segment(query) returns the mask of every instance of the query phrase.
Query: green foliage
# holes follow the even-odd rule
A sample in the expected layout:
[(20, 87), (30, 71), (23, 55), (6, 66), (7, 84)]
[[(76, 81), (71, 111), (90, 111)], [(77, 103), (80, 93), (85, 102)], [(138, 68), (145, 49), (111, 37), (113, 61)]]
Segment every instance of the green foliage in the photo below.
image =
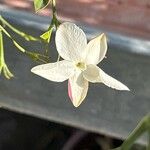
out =
[(51, 35), (53, 30), (53, 28), (50, 28), (49, 30), (43, 33), (40, 37), (47, 43), (49, 43), (51, 39)]
[(3, 73), (6, 78), (9, 79), (13, 77), (13, 75), (8, 68), (5, 62), (4, 53), (3, 38), (3, 34), (1, 28), (0, 31), (0, 74)]
[(16, 42), (6, 30), (0, 25), (1, 32), (2, 30), (6, 35), (6, 36), (10, 38), (14, 44), (18, 49), (19, 50), (24, 53), (25, 51), (25, 49)]
[[(51, 36), (54, 29), (54, 28), (57, 29), (60, 23), (57, 18), (56, 10), (55, 5), (56, 7), (56, 1), (54, 0), (34, 0), (35, 11), (37, 12), (38, 11), (45, 8), (51, 1), (52, 11), (52, 20), (49, 27), (47, 31), (42, 34), (41, 36), (37, 37), (35, 37), (29, 34), (27, 34), (21, 31), (14, 27), (8, 22), (0, 15), (0, 23), (1, 21), (0, 28), (0, 74), (3, 73), (6, 78), (9, 79), (12, 77), (13, 77), (13, 75), (9, 70), (5, 62), (4, 56), (3, 37), (3, 33), (9, 38), (17, 49), (18, 50), (23, 53), (34, 61), (38, 62), (39, 63), (48, 63), (49, 61), (49, 53), (48, 55), (49, 49), (49, 44), (51, 40)], [(37, 52), (35, 52), (29, 51), (22, 47), (14, 38), (5, 28), (6, 27), (7, 27), (24, 39), (27, 41), (33, 41), (37, 42), (44, 43), (45, 47), (45, 53), (44, 55)]]
[(146, 150), (150, 150), (150, 114), (147, 114), (139, 123), (137, 126), (129, 136), (123, 143), (121, 146), (121, 147), (114, 149), (112, 150), (132, 150), (132, 147), (135, 141), (140, 137), (146, 132), (148, 133), (148, 137), (149, 137), (147, 148)]
[(8, 27), (14, 32), (19, 35), (23, 38), (28, 41), (41, 41), (41, 39), (36, 37), (34, 37), (19, 30), (14, 27), (10, 24), (0, 15), (0, 20), (4, 25)]
[[(10, 39), (11, 39), (13, 43), (19, 51), (25, 54), (33, 60), (38, 62), (41, 63), (45, 63), (49, 62), (49, 57), (38, 53), (32, 52), (26, 50), (17, 42), (16, 41), (7, 31), (8, 30), (4, 29), (0, 24), (0, 73), (3, 73), (6, 78), (9, 79), (13, 77), (13, 75), (9, 70), (5, 62), (4, 55), (3, 39), (3, 33)], [(19, 32), (19, 30), (18, 30), (13, 27), (10, 28), (14, 31), (14, 28), (18, 35), (19, 34), (21, 37), (23, 32)], [(26, 35), (30, 37), (32, 37), (28, 40), (32, 40), (33, 38), (35, 39), (37, 39), (32, 36), (28, 35), (24, 33), (24, 35)], [(23, 37), (26, 39), (24, 36)]]
[(36, 12), (40, 11), (40, 10), (45, 8), (46, 7), (47, 7), (50, 2), (50, 0), (34, 0), (34, 4), (35, 10)]

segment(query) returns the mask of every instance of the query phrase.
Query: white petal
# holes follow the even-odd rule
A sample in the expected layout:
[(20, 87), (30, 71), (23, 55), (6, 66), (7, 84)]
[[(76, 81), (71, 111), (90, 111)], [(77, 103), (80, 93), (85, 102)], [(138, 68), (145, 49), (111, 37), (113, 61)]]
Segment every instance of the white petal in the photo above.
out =
[(62, 24), (61, 24), (56, 32), (56, 36), (55, 40), (56, 42), (56, 46), (57, 50), (61, 57), (67, 60), (72, 60), (74, 61), (82, 59), (85, 56), (83, 56), (85, 53), (85, 48), (87, 44), (87, 41), (85, 33), (77, 26), (76, 25), (72, 23), (67, 22)]
[(68, 93), (71, 100), (74, 106), (77, 107), (82, 103), (85, 98), (87, 94), (88, 88), (88, 81), (84, 79), (81, 73), (79, 74), (75, 74), (73, 77), (69, 78), (68, 85)]
[(89, 42), (86, 48), (87, 53), (86, 62), (89, 64), (97, 64), (101, 61), (102, 61), (106, 54), (107, 50), (107, 40), (105, 34), (101, 34), (101, 35), (97, 37)]
[(99, 68), (100, 78), (100, 80), (99, 81), (103, 83), (107, 86), (113, 88), (117, 90), (125, 90), (130, 91), (128, 87), (119, 81), (115, 79), (107, 74), (102, 70)]
[(95, 65), (89, 64), (91, 65), (88, 65), (86, 70), (84, 71), (83, 72), (83, 77), (90, 82), (94, 83), (98, 81), (99, 79), (99, 67), (98, 67)]
[(72, 62), (71, 62), (64, 60), (62, 61), (60, 61), (55, 63), (51, 63), (40, 65), (37, 66), (31, 69), (31, 73), (32, 72), (40, 76), (49, 80), (57, 82), (61, 82), (66, 80), (71, 76), (74, 74), (74, 70)]

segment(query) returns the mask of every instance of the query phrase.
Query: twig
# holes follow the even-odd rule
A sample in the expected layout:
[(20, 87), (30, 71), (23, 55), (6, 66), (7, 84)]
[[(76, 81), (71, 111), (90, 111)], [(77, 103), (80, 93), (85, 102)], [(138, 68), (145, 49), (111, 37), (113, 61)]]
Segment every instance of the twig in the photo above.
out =
[[(142, 134), (148, 130), (149, 132), (150, 128), (150, 114), (149, 114), (145, 116), (138, 125), (129, 136), (127, 139), (128, 140), (125, 140), (120, 148), (120, 150), (130, 150), (130, 149), (134, 143)], [(150, 148), (149, 145), (148, 148)], [(149, 150), (150, 150), (150, 149), (146, 149)]]

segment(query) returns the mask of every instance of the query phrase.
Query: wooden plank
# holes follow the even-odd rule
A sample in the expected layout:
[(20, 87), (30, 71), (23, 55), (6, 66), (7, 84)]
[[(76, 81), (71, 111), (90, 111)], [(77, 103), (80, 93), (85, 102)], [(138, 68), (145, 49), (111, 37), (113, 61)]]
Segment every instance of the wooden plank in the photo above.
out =
[[(150, 73), (149, 69), (150, 63), (148, 53), (137, 54), (134, 52), (139, 52), (138, 48), (142, 51), (143, 49), (148, 51), (150, 47), (150, 43), (146, 40), (147, 46), (143, 40), (134, 40), (120, 35), (117, 42), (114, 40), (118, 35), (110, 33), (110, 46), (108, 51), (107, 58), (100, 65), (105, 71), (124, 83), (130, 87), (131, 92), (121, 92), (113, 90), (101, 84), (91, 84), (87, 98), (79, 108), (74, 108), (67, 95), (67, 83), (58, 83), (50, 82), (31, 73), (30, 69), (37, 64), (31, 62), (30, 60), (17, 52), (10, 41), (6, 40), (5, 41), (7, 55), (7, 63), (9, 64), (9, 68), (14, 72), (15, 78), (9, 81), (2, 78), (0, 80), (0, 103), (3, 107), (14, 111), (31, 115), (56, 122), (58, 122), (96, 132), (105, 134), (119, 138), (125, 138), (135, 127), (140, 119), (149, 112), (150, 108), (150, 79), (149, 81)], [(8, 10), (3, 10), (3, 14), (11, 19), (18, 27), (32, 34), (40, 34), (41, 30), (32, 27), (38, 23), (44, 25), (45, 19), (33, 17), (31, 21), (32, 15), (23, 13), (24, 17), (20, 13)], [(22, 45), (26, 46), (26, 48), (36, 50), (42, 48), (37, 44), (31, 46), (29, 43), (22, 42)], [(52, 56), (56, 56), (56, 52), (54, 42), (51, 46), (51, 52)], [(140, 44), (140, 49), (138, 45), (132, 45), (131, 43), (136, 41)], [(126, 44), (128, 49), (123, 49)], [(146, 142), (143, 138), (140, 142)], [(85, 32), (87, 33), (92, 30), (90, 29)], [(23, 25), (19, 27), (18, 23)], [(22, 39), (17, 38), (19, 42)], [(122, 42), (123, 46), (120, 46)]]

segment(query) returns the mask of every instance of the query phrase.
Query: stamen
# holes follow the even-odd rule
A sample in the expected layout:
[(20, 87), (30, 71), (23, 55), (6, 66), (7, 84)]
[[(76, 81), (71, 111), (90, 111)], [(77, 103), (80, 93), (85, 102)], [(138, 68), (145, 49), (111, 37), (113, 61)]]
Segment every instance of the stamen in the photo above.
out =
[(82, 71), (86, 70), (86, 64), (83, 62), (78, 62), (76, 65), (76, 67)]

